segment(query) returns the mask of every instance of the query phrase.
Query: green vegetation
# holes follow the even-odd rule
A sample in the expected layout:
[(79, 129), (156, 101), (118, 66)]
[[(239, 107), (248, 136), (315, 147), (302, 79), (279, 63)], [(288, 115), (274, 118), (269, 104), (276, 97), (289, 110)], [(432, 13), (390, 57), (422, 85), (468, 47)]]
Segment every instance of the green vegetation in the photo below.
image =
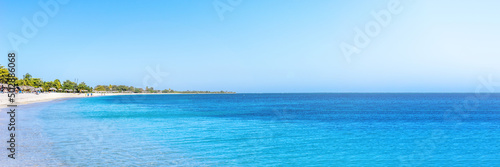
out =
[[(232, 94), (236, 92), (220, 91), (215, 92), (207, 91), (177, 91), (170, 89), (160, 90), (156, 90), (152, 87), (141, 88), (137, 88), (132, 86), (120, 85), (98, 85), (94, 88), (88, 86), (85, 82), (81, 82), (78, 84), (69, 80), (62, 82), (58, 79), (52, 81), (44, 81), (40, 78), (35, 78), (27, 72), (22, 79), (14, 78), (15, 84), (25, 91), (39, 91), (46, 92), (48, 91), (81, 93), (86, 92), (102, 92), (125, 93), (175, 93), (198, 94)], [(9, 73), (8, 69), (3, 66), (0, 66), (0, 83), (7, 83)]]
[[(7, 82), (9, 78), (9, 73), (8, 69), (3, 66), (0, 66), (0, 83), (7, 83)], [(16, 80), (18, 79), (16, 78), (15, 78)]]
[(148, 87), (148, 86), (144, 89), (140, 88), (136, 88), (132, 86), (118, 85), (111, 85), (107, 86), (103, 85), (97, 85), (94, 91), (101, 91), (119, 93), (175, 93), (196, 94), (233, 94), (236, 92), (220, 91), (215, 92), (209, 91), (177, 91), (170, 89), (161, 90), (157, 90), (152, 87)]
[(135, 88), (133, 86), (117, 85), (107, 85), (109, 86), (102, 85), (98, 85), (95, 87), (95, 91), (102, 91), (111, 92), (126, 93), (126, 92), (130, 93), (135, 91)]
[(220, 91), (215, 92), (209, 91), (188, 91), (190, 90), (184, 91), (177, 91), (169, 89), (164, 89), (166, 90), (162, 90), (162, 93), (178, 93), (195, 94), (233, 94), (236, 92)]

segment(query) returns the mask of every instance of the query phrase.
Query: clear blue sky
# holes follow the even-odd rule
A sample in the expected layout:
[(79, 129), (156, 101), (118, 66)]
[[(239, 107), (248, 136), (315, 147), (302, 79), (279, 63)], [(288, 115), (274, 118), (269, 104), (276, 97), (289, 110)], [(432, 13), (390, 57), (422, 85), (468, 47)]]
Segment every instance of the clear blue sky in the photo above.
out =
[[(144, 78), (148, 79), (147, 83), (159, 89), (171, 88), (177, 90), (228, 90), (240, 92), (473, 92), (479, 83), (478, 77), (491, 74), (495, 78), (500, 78), (500, 9), (500, 0), (436, 0), (401, 1), (401, 13), (392, 14), (389, 24), (381, 27), (380, 32), (370, 39), (370, 43), (347, 60), (340, 47), (341, 42), (353, 45), (356, 26), (364, 30), (365, 25), (376, 20), (370, 13), (388, 9), (389, 0), (242, 0), (241, 4), (231, 5), (225, 0), (218, 0), (223, 4), (229, 5), (232, 11), (224, 13), (221, 20), (213, 4), (214, 0), (201, 0), (197, 1), (179, 0), (162, 1), (158, 0), (109, 0), (105, 1), (89, 0), (72, 0), (65, 4), (59, 4), (59, 10), (53, 17), (49, 16), (47, 24), (37, 28), (38, 32), (25, 43), (19, 45), (18, 52), (19, 74), (29, 73), (44, 80), (65, 79), (84, 81), (91, 86), (99, 84), (120, 84), (144, 87)], [(23, 17), (32, 22), (33, 16), (44, 11), (37, 0), (16, 1), (12, 0), (1, 0), (0, 5), (0, 36), (0, 52), (6, 57), (8, 52), (14, 50), (7, 34), (12, 33), (22, 36)], [(159, 83), (148, 73), (147, 66), (154, 70), (157, 66), (167, 74)], [(6, 58), (0, 58), (0, 64), (6, 65)]]

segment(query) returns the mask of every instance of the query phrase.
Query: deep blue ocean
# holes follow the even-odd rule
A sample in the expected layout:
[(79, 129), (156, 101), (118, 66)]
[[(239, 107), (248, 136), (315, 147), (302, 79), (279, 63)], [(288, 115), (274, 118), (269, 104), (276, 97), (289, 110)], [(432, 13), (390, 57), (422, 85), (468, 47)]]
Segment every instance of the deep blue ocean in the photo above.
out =
[[(500, 94), (367, 94), (346, 93), (342, 94), (230, 94), (166, 95), (146, 95), (112, 96), (71, 99), (40, 104), (27, 105), (18, 109), (28, 114), (32, 114), (43, 138), (48, 143), (44, 152), (54, 158), (61, 164), (67, 166), (500, 166)], [(25, 128), (31, 123), (24, 123)]]

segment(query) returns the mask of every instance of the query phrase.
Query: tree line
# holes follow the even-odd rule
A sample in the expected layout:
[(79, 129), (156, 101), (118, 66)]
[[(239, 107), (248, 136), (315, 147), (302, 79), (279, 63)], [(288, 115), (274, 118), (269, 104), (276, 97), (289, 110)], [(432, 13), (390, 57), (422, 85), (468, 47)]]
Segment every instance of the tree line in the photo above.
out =
[[(58, 91), (67, 92), (65, 91), (74, 92), (99, 92), (99, 91), (103, 92), (134, 93), (199, 93), (222, 94), (234, 93), (236, 92), (220, 91), (213, 92), (211, 91), (178, 91), (170, 89), (157, 90), (152, 87), (141, 88), (137, 88), (132, 86), (120, 85), (98, 85), (94, 88), (89, 86), (84, 82), (77, 83), (69, 80), (62, 82), (58, 79), (53, 80), (55, 81), (44, 81), (40, 78), (35, 78), (27, 72), (21, 79), (14, 77), (15, 85), (20, 86), (30, 86), (36, 88), (42, 88), (43, 91), (48, 91), (52, 88), (54, 88)], [(9, 73), (8, 69), (0, 65), (0, 83), (7, 83), (9, 77)]]

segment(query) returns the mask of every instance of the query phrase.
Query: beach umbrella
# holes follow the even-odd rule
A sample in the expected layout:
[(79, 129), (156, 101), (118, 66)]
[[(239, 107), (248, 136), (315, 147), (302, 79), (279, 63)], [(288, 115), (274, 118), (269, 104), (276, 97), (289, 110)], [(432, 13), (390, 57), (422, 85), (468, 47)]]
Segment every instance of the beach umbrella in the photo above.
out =
[(50, 90), (48, 91), (56, 91), (57, 89), (52, 87), (48, 89)]
[(64, 89), (60, 88), (57, 90), (61, 91)]

